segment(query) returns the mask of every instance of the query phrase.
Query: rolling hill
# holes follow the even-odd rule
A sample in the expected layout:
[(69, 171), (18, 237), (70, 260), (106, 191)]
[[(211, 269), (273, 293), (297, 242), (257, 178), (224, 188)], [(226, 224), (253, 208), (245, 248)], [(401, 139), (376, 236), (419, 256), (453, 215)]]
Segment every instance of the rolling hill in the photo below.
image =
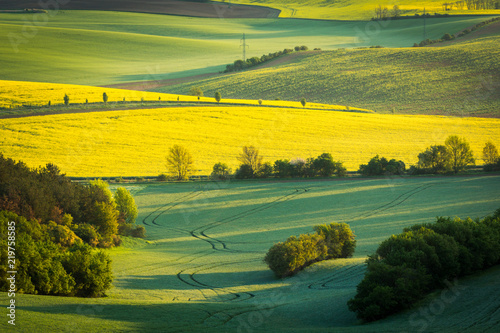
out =
[[(363, 46), (380, 45), (388, 47), (408, 47), (422, 39), (422, 20), (403, 20), (384, 23), (355, 21), (350, 22), (286, 19), (217, 19), (117, 12), (89, 11), (64, 11), (55, 12), (52, 17), (38, 16), (44, 14), (22, 13), (0, 13), (0, 58), (2, 62), (1, 79), (44, 82), (96, 85), (107, 85), (130, 82), (155, 81), (218, 72), (224, 69), (226, 65), (243, 56), (239, 41), (245, 32), (248, 44), (247, 57), (258, 56), (301, 45), (329, 50), (345, 47), (349, 48)], [(446, 32), (453, 33), (482, 21), (485, 17), (456, 17), (429, 20), (427, 28), (429, 38), (439, 38)]]
[(191, 86), (197, 86), (211, 95), (217, 89), (225, 96), (236, 98), (256, 98), (292, 100), (299, 96), (315, 102), (324, 103), (354, 105), (384, 113), (425, 114), (435, 114), (461, 116), (500, 116), (500, 25), (499, 21), (460, 39), (445, 43), (435, 44), (431, 47), (342, 49), (333, 51), (309, 52), (295, 57), (287, 56), (275, 65), (271, 62), (261, 68), (226, 74), (172, 86), (158, 87), (153, 90), (176, 93), (187, 92)]
[[(147, 240), (125, 239), (123, 246), (108, 251), (113, 262), (114, 286), (104, 298), (83, 298), (16, 294), (18, 324), (24, 332), (197, 332), (319, 333), (332, 332), (361, 333), (386, 332), (395, 333), (420, 331), (454, 333), (496, 332), (499, 320), (500, 266), (457, 281), (450, 281), (455, 287), (443, 295), (438, 291), (410, 310), (374, 323), (361, 324), (347, 307), (346, 301), (355, 295), (357, 285), (364, 275), (366, 255), (374, 252), (380, 242), (410, 225), (435, 221), (435, 216), (483, 217), (497, 209), (500, 186), (500, 176), (483, 177), (451, 177), (400, 179), (368, 179), (329, 181), (258, 183), (235, 182), (176, 184), (126, 184), (139, 206), (138, 223), (147, 227)], [(270, 246), (293, 235), (311, 232), (313, 225), (332, 222), (348, 222), (358, 238), (354, 258), (324, 261), (313, 265), (291, 278), (277, 280), (262, 260)], [(0, 330), (7, 331), (7, 320), (0, 321)], [(0, 300), (7, 304), (7, 293), (0, 293)]]
[(374, 10), (378, 6), (386, 7), (391, 11), (395, 4), (400, 7), (401, 15), (409, 15), (422, 14), (425, 7), (427, 13), (435, 14), (434, 13), (454, 15), (495, 14), (500, 14), (500, 9), (480, 10), (467, 10), (467, 6), (460, 8), (455, 7), (451, 10), (445, 11), (443, 7), (443, 1), (439, 0), (409, 0), (389, 1), (367, 0), (338, 0), (334, 1), (316, 0), (306, 0), (302, 1), (296, 0), (233, 0), (230, 2), (239, 4), (262, 5), (272, 7), (281, 10), (280, 17), (285, 18), (297, 18), (341, 20), (368, 20), (375, 16)]

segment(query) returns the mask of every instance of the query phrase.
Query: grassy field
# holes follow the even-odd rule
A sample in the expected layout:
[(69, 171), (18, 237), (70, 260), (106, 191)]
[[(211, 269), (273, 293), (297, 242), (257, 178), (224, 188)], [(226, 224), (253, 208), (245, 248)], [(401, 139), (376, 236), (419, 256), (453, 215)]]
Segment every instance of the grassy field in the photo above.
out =
[[(364, 274), (364, 259), (386, 238), (413, 224), (434, 221), (435, 216), (481, 217), (490, 214), (499, 207), (500, 176), (482, 177), (407, 178), (304, 182), (260, 183), (256, 182), (171, 184), (163, 185), (129, 185), (140, 211), (138, 222), (146, 226), (147, 241), (126, 240), (123, 247), (111, 250), (115, 279), (107, 298), (85, 299), (23, 295), (16, 295), (17, 315), (16, 328), (22, 332), (60, 331), (65, 332), (274, 332), (414, 332), (420, 330), (446, 332), (494, 332), (500, 320), (498, 309), (500, 268), (496, 267), (481, 274), (460, 280), (451, 300), (437, 310), (432, 296), (412, 310), (372, 324), (360, 325), (354, 314), (348, 311), (346, 303), (356, 292), (355, 288)], [(333, 222), (348, 222), (357, 236), (357, 247), (353, 258), (322, 262), (309, 267), (293, 278), (278, 281), (262, 261), (270, 245), (291, 236), (312, 231), (312, 225)], [(6, 330), (7, 322), (2, 320), (0, 329)], [(7, 298), (6, 293), (0, 293), (2, 304)]]
[(314, 0), (295, 1), (281, 0), (231, 0), (231, 3), (257, 5), (261, 5), (279, 9), (281, 10), (280, 18), (299, 18), (318, 19), (341, 20), (368, 20), (375, 16), (374, 10), (379, 5), (386, 7), (392, 11), (393, 5), (398, 5), (401, 11), (401, 15), (406, 15), (423, 14), (424, 7), (428, 13), (434, 14), (434, 13), (455, 15), (494, 14), (500, 14), (500, 10), (468, 10), (464, 9), (460, 10), (455, 7), (453, 10), (444, 12), (442, 5), (444, 1), (438, 0), (417, 1), (411, 0), (385, 1), (363, 0), (338, 0), (334, 1)]
[(461, 116), (500, 116), (500, 21), (493, 26), (477, 32), (475, 38), (449, 44), (444, 43), (438, 47), (408, 48), (390, 48), (350, 49), (333, 51), (313, 52), (296, 57), (292, 61), (274, 66), (205, 79), (184, 84), (155, 89), (159, 91), (181, 92), (189, 90), (190, 86), (200, 86), (208, 95), (219, 89), (224, 96), (245, 98), (292, 99), (298, 95), (306, 97), (311, 102), (353, 105), (382, 112), (437, 114)]
[(176, 144), (184, 145), (194, 156), (196, 174), (209, 175), (215, 163), (224, 162), (235, 170), (238, 156), (245, 145), (253, 145), (259, 148), (264, 161), (274, 162), (278, 158), (315, 157), (325, 152), (331, 153), (336, 160), (343, 161), (348, 170), (354, 170), (377, 154), (390, 158), (402, 159), (408, 165), (417, 163), (417, 155), (432, 144), (442, 144), (449, 135), (457, 135), (466, 137), (481, 165), (482, 149), (488, 140), (500, 146), (500, 119), (466, 118), (431, 116), (386, 115), (378, 114), (245, 106), (232, 107), (221, 106), (217, 107), (180, 107), (51, 115), (8, 119), (0, 119), (0, 151), (7, 157), (21, 160), (33, 167), (55, 162), (63, 172), (70, 176), (102, 177), (135, 176), (154, 176), (166, 172), (165, 159), (169, 147)]
[[(247, 57), (259, 56), (299, 45), (306, 45), (311, 48), (335, 49), (341, 47), (354, 47), (376, 45), (395, 47), (409, 46), (423, 39), (422, 20), (407, 20), (379, 23), (354, 21), (350, 22), (285, 19), (209, 19), (135, 13), (84, 11), (58, 11), (52, 16), (36, 16), (41, 14), (18, 14), (0, 13), (0, 59), (2, 63), (1, 78), (5, 80), (13, 80), (94, 85), (107, 85), (128, 82), (161, 80), (217, 72), (224, 69), (226, 65), (242, 57), (240, 40), (245, 32), (249, 46)], [(439, 38), (446, 32), (453, 33), (482, 21), (486, 17), (458, 17), (428, 20), (427, 29), (429, 38)]]

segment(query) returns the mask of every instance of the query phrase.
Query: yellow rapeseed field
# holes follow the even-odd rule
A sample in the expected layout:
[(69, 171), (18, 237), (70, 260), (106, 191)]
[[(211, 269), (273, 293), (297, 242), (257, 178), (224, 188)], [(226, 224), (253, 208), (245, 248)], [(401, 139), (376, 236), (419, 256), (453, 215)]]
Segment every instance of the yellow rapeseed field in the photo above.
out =
[[(108, 103), (126, 101), (130, 102), (151, 101), (167, 101), (198, 102), (198, 97), (192, 96), (119, 89), (79, 85), (45, 83), (21, 81), (14, 81), (0, 80), (0, 108), (16, 108), (24, 105), (39, 106), (48, 105), (50, 100), (51, 105), (60, 105), (64, 104), (64, 96), (68, 95), (70, 104), (95, 103), (103, 102), (103, 93), (106, 93), (108, 97)], [(288, 107), (302, 107), (299, 101), (262, 101), (262, 105)], [(346, 110), (346, 106), (342, 105), (332, 105), (316, 103), (307, 103), (305, 108)], [(242, 104), (259, 105), (259, 100), (225, 99), (223, 95), (220, 104)], [(201, 97), (199, 102), (215, 102), (214, 97)], [(350, 110), (364, 110), (354, 107), (350, 107)]]
[(32, 167), (54, 162), (69, 176), (109, 177), (118, 176), (153, 176), (166, 172), (165, 157), (169, 147), (175, 144), (183, 145), (191, 152), (195, 160), (196, 174), (208, 175), (216, 162), (226, 162), (234, 170), (237, 166), (237, 156), (244, 145), (253, 145), (259, 148), (264, 160), (272, 162), (281, 158), (314, 157), (324, 152), (330, 152), (335, 159), (343, 161), (349, 170), (357, 170), (360, 163), (365, 163), (376, 154), (389, 158), (401, 159), (409, 165), (417, 162), (417, 154), (432, 144), (442, 144), (449, 135), (463, 136), (469, 141), (476, 157), (481, 158), (482, 149), (488, 140), (500, 147), (500, 119), (460, 118), (437, 116), (384, 115), (378, 114), (245, 106), (216, 106), (212, 107), (170, 107), (166, 108), (67, 114), (6, 119), (0, 119), (0, 151), (4, 156), (24, 161)]

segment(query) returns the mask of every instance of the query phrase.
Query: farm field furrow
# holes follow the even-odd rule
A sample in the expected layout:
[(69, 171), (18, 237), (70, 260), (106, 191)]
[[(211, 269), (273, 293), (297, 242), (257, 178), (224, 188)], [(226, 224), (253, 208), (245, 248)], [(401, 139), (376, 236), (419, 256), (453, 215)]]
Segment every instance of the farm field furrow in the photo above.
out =
[[(365, 256), (374, 252), (381, 241), (413, 224), (431, 222), (438, 216), (481, 217), (492, 213), (499, 205), (500, 176), (466, 177), (372, 179), (270, 183), (224, 182), (175, 184), (127, 185), (134, 193), (140, 214), (137, 221), (147, 227), (147, 241), (126, 239), (123, 246), (109, 251), (113, 261), (115, 280), (107, 298), (95, 299), (18, 295), (19, 318), (31, 318), (23, 323), (22, 331), (39, 332), (45, 329), (71, 331), (79, 331), (82, 327), (97, 332), (139, 331), (186, 332), (322, 332), (333, 330), (343, 332), (388, 332), (417, 331), (425, 325), (425, 330), (445, 332), (459, 331), (470, 332), (493, 330), (499, 318), (498, 284), (494, 282), (500, 275), (498, 267), (457, 281), (456, 295), (432, 321), (423, 316), (440, 294), (432, 295), (414, 309), (371, 324), (360, 325), (354, 314), (347, 310), (346, 301), (355, 295), (357, 285), (363, 276)], [(314, 225), (336, 221), (346, 221), (356, 234), (358, 244), (353, 258), (326, 261), (312, 265), (292, 278), (278, 280), (263, 262), (263, 257), (271, 245), (294, 235), (311, 232)], [(206, 238), (199, 237), (201, 229)]]
[(166, 108), (51, 115), (0, 120), (0, 149), (5, 156), (23, 161), (32, 168), (54, 162), (68, 176), (85, 177), (154, 176), (167, 172), (165, 159), (168, 149), (175, 144), (184, 145), (195, 158), (194, 170), (196, 175), (210, 175), (214, 163), (225, 162), (234, 170), (238, 167), (237, 158), (244, 146), (253, 145), (258, 148), (265, 161), (273, 162), (278, 159), (285, 159), (316, 157), (325, 152), (331, 153), (334, 159), (342, 161), (349, 170), (354, 171), (378, 154), (390, 159), (402, 160), (409, 166), (417, 162), (417, 155), (432, 144), (443, 144), (448, 135), (458, 135), (467, 139), (480, 165), (484, 144), (490, 140), (498, 146), (500, 141), (500, 119), (429, 116), (389, 115), (379, 114), (257, 107), (220, 107), (170, 107)]

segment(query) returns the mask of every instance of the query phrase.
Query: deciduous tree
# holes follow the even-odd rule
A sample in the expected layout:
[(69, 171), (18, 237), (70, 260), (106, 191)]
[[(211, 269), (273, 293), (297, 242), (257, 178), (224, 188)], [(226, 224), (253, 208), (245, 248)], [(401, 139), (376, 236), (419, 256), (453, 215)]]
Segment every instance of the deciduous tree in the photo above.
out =
[(486, 165), (487, 164), (494, 164), (498, 162), (499, 158), (499, 154), (497, 149), (495, 145), (490, 141), (488, 141), (483, 149), (483, 159)]
[(167, 167), (172, 174), (179, 180), (186, 180), (192, 172), (194, 161), (191, 155), (187, 149), (179, 145), (175, 145), (169, 149), (169, 153), (167, 157)]
[(450, 160), (452, 168), (455, 174), (459, 172), (464, 170), (466, 166), (475, 164), (475, 160), (473, 156), (473, 152), (470, 147), (469, 143), (467, 142), (465, 138), (460, 138), (456, 135), (452, 135), (447, 138), (445, 142), (446, 149), (450, 155)]

